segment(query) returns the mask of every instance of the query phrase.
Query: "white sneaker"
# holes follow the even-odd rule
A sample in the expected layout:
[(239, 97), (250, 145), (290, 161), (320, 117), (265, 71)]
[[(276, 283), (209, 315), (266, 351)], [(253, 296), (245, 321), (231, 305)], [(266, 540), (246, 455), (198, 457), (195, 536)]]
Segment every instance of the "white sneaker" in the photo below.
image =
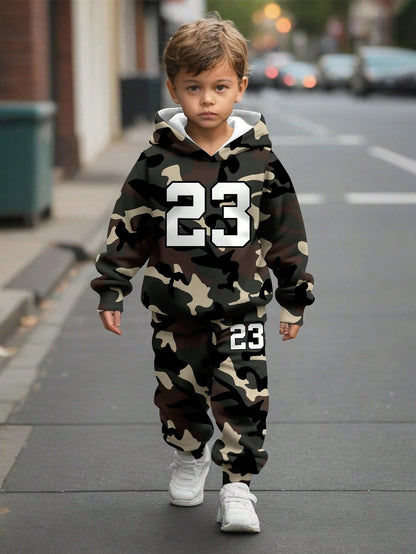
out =
[(231, 483), (223, 486), (220, 492), (220, 505), (217, 517), (217, 522), (221, 524), (221, 531), (228, 532), (237, 532), (256, 533), (260, 532), (260, 526), (258, 517), (253, 506), (257, 503), (257, 498), (251, 493), (248, 486), (244, 483)]
[(198, 505), (202, 503), (204, 498), (204, 485), (210, 467), (211, 459), (209, 448), (205, 446), (202, 458), (196, 459), (191, 455), (187, 455), (177, 451), (174, 453), (173, 471), (169, 487), (169, 494), (170, 502), (175, 505), (188, 507)]

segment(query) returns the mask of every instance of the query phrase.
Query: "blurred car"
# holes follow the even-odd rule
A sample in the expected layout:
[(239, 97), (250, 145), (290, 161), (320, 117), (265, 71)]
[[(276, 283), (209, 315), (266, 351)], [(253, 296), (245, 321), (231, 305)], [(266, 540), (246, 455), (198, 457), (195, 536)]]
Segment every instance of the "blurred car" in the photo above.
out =
[(292, 53), (285, 51), (271, 51), (267, 56), (267, 60), (269, 64), (274, 66), (280, 69), (289, 62), (294, 61), (294, 56)]
[(252, 89), (256, 89), (273, 86), (276, 86), (276, 81), (282, 67), (290, 61), (293, 60), (293, 54), (282, 51), (277, 51), (275, 52), (270, 52), (251, 59), (250, 64), (249, 87)]
[(317, 85), (317, 70), (315, 65), (307, 62), (291, 61), (284, 65), (280, 70), (276, 82), (277, 82), (277, 86), (288, 90), (300, 89), (309, 90), (315, 89)]
[(408, 49), (392, 47), (381, 47), (364, 46), (359, 50), (355, 69), (351, 81), (351, 87), (354, 93), (359, 96), (364, 96), (369, 93), (375, 91), (407, 91), (416, 92), (416, 51)]
[(317, 77), (319, 86), (327, 90), (349, 87), (356, 63), (356, 56), (352, 54), (334, 53), (332, 54), (325, 54), (320, 57), (317, 63)]
[(276, 66), (270, 63), (266, 56), (262, 57), (258, 57), (250, 60), (249, 89), (259, 89), (267, 87), (274, 86), (274, 82), (279, 72)]

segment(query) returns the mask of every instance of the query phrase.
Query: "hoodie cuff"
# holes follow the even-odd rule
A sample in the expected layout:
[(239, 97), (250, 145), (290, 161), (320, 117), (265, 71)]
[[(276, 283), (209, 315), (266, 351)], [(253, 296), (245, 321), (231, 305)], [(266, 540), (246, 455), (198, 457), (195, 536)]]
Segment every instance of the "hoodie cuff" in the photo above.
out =
[(123, 311), (123, 301), (124, 297), (121, 291), (118, 287), (111, 287), (110, 289), (105, 291), (100, 294), (100, 300), (98, 308), (98, 312), (107, 311)]
[(300, 325), (303, 325), (303, 314), (298, 315), (300, 314), (295, 315), (290, 312), (287, 308), (282, 307), (281, 309), (280, 316), (280, 321), (284, 323)]

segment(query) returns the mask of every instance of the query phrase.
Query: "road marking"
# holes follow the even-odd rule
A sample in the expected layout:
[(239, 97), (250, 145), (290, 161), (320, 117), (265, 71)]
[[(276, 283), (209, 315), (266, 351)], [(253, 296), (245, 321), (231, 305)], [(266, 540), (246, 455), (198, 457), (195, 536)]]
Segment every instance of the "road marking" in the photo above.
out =
[(285, 120), (294, 126), (299, 128), (309, 133), (319, 136), (326, 136), (330, 134), (330, 132), (328, 128), (320, 124), (318, 124), (302, 116), (292, 113), (284, 113), (280, 112), (279, 118)]
[[(416, 193), (395, 193), (397, 192), (387, 193), (354, 192), (345, 194), (343, 198), (347, 204), (356, 205), (416, 205)], [(300, 205), (321, 205), (326, 202), (326, 198), (324, 194), (318, 193), (298, 193), (297, 195)]]
[(359, 146), (367, 143), (367, 138), (361, 135), (338, 135), (335, 137), (337, 144), (347, 146)]
[(366, 143), (365, 137), (360, 135), (338, 135), (328, 136), (320, 135), (322, 136), (312, 135), (275, 135), (271, 137), (271, 142), (277, 146), (360, 146)]
[(416, 193), (394, 193), (347, 193), (344, 197), (347, 203), (351, 204), (384, 205), (398, 205), (403, 204), (407, 205), (412, 204), (416, 204)]
[(416, 160), (409, 158), (379, 146), (373, 146), (369, 148), (370, 154), (374, 157), (378, 158), (384, 161), (392, 164), (402, 169), (411, 173), (416, 174)]
[(268, 90), (264, 90), (262, 96), (267, 96), (259, 102), (259, 111), (262, 111), (265, 102), (272, 101), (275, 106), (278, 105), (280, 109), (278, 115), (279, 120), (283, 120), (309, 134), (321, 136), (326, 136), (331, 134), (329, 128), (321, 124), (315, 122), (301, 115), (295, 113), (288, 110), (285, 102), (284, 102), (282, 97), (276, 97), (275, 91)]
[(326, 201), (324, 195), (317, 193), (298, 193), (297, 196), (300, 204), (307, 205), (315, 205), (322, 204)]

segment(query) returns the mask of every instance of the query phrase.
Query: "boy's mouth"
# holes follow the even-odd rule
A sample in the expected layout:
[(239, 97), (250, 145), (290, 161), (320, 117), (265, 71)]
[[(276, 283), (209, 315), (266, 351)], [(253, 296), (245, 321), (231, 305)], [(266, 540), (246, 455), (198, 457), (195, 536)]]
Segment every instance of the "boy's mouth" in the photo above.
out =
[(199, 115), (202, 117), (211, 117), (216, 116), (216, 113), (209, 111), (205, 112), (203, 112)]

